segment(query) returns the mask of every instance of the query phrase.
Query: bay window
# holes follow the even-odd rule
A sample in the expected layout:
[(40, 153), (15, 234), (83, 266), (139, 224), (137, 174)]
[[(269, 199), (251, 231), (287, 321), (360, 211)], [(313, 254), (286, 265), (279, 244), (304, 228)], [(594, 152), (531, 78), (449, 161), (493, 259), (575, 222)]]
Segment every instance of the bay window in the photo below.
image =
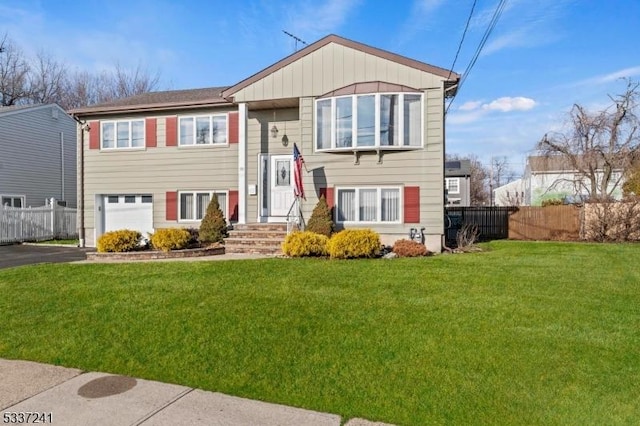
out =
[(412, 93), (381, 93), (376, 94), (352, 95), (320, 99), (316, 101), (316, 150), (337, 150), (346, 149), (350, 150), (392, 148), (418, 148), (422, 146), (423, 123), (423, 115), (422, 94)]
[(388, 223), (400, 223), (400, 188), (396, 187), (391, 188), (383, 187), (360, 187), (358, 188), (338, 188), (337, 193), (336, 206), (337, 222)]

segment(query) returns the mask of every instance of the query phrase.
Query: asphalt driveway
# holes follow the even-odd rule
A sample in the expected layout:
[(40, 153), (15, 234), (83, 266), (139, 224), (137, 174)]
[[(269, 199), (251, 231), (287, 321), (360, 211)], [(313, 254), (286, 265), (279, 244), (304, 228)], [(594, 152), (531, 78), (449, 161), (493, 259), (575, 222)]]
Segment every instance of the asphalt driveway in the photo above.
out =
[(86, 252), (90, 250), (71, 246), (68, 247), (58, 246), (24, 245), (19, 244), (15, 245), (0, 246), (0, 269), (25, 265), (41, 263), (56, 263), (78, 261), (86, 259)]

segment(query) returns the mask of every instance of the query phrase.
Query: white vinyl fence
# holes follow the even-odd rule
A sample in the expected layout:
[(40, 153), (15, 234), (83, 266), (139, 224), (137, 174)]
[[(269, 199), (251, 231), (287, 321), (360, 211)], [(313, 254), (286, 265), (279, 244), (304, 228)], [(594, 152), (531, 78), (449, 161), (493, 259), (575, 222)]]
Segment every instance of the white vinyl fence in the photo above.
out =
[(51, 206), (47, 206), (32, 208), (20, 208), (4, 206), (0, 205), (0, 244), (29, 241), (39, 241), (53, 239), (77, 238), (78, 234), (76, 227), (76, 219), (77, 213), (76, 209), (59, 206), (54, 202)]

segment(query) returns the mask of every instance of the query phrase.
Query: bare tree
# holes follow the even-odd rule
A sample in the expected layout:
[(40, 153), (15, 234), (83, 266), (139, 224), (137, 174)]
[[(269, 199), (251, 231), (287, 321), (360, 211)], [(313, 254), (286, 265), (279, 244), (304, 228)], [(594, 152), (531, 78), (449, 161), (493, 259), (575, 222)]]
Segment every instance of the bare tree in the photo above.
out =
[(29, 88), (29, 77), (30, 67), (21, 49), (5, 34), (0, 42), (0, 106), (9, 106), (18, 104), (29, 98), (30, 93)]
[(579, 193), (586, 193), (590, 199), (606, 200), (611, 198), (614, 191), (620, 187), (623, 176), (622, 172), (640, 159), (640, 147), (639, 122), (637, 114), (639, 90), (639, 84), (627, 79), (625, 92), (614, 97), (610, 95), (611, 105), (602, 111), (589, 111), (583, 106), (575, 104), (569, 113), (569, 120), (566, 132), (547, 133), (537, 145), (538, 150), (549, 159), (558, 159), (574, 170), (574, 176), (569, 179)]
[(65, 99), (67, 95), (68, 81), (68, 76), (67, 69), (65, 64), (57, 61), (45, 52), (41, 52), (36, 55), (35, 61), (31, 69), (30, 78), (30, 96), (31, 100), (36, 103), (57, 103), (65, 109)]
[(487, 187), (489, 180), (489, 172), (488, 168), (484, 166), (477, 156), (472, 154), (470, 155), (463, 156), (456, 154), (446, 155), (447, 161), (470, 160), (470, 201), (471, 205), (487, 205), (489, 202), (489, 193)]

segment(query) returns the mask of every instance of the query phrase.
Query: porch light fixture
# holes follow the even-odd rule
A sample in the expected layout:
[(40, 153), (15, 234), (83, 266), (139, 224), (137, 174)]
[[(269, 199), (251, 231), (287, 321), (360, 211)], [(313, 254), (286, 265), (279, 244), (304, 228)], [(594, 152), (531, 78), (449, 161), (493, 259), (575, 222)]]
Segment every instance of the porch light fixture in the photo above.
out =
[(279, 131), (275, 124), (274, 124), (270, 131), (272, 138), (276, 138), (278, 134), (278, 130)]

